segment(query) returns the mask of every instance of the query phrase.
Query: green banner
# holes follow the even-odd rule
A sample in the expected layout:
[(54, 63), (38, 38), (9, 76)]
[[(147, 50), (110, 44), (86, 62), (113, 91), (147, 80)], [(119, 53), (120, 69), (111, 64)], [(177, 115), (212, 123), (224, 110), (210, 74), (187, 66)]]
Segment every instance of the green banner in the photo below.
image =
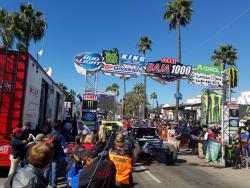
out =
[(221, 76), (222, 67), (218, 66), (216, 66), (208, 65), (198, 64), (196, 68), (196, 72), (200, 74), (204, 74), (211, 75)]
[(209, 161), (217, 161), (218, 159), (221, 146), (222, 145), (215, 140), (210, 138), (208, 142), (206, 153), (206, 159)]

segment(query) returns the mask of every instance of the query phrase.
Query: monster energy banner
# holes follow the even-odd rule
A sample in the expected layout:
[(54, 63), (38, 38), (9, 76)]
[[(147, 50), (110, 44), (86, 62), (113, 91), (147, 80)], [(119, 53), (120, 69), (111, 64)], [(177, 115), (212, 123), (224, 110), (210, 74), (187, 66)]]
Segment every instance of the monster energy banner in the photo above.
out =
[(220, 153), (221, 144), (219, 143), (215, 140), (210, 138), (208, 142), (206, 153), (206, 159), (209, 161), (217, 161), (218, 159), (219, 151)]
[(201, 106), (201, 123), (204, 124), (216, 123), (220, 124), (221, 118), (221, 96), (217, 94), (212, 93), (206, 93), (202, 95)]
[(97, 101), (89, 100), (83, 100), (82, 105), (82, 107), (84, 111), (95, 110), (97, 109)]
[(228, 73), (230, 80), (230, 82), (229, 83), (231, 88), (234, 88), (238, 86), (238, 78), (239, 80), (238, 75), (238, 69), (236, 68), (228, 68)]

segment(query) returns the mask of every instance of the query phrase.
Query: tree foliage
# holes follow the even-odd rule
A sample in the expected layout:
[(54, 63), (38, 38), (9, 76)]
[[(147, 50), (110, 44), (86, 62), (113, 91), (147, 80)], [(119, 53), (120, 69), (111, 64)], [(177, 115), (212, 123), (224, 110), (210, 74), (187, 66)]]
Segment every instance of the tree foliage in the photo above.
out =
[(218, 66), (222, 66), (224, 70), (226, 67), (227, 66), (236, 66), (236, 60), (238, 60), (239, 56), (239, 54), (236, 48), (233, 47), (233, 45), (229, 45), (229, 44), (227, 45), (222, 45), (218, 48), (220, 49), (215, 49), (213, 52), (213, 56), (212, 54), (211, 59), (214, 63), (214, 65)]
[(142, 106), (144, 102), (144, 85), (142, 83), (138, 83), (134, 85), (133, 90), (127, 93), (126, 96), (126, 115), (128, 115), (134, 117), (138, 117), (140, 116), (140, 112), (142, 108)]
[(115, 83), (111, 84), (113, 85), (107, 87), (106, 90), (106, 92), (109, 92), (114, 93), (115, 96), (119, 96), (119, 85)]
[(68, 91), (67, 85), (66, 87), (63, 83), (58, 83), (58, 85), (57, 83), (58, 87), (62, 89), (65, 95), (66, 99), (67, 100), (71, 100), (75, 103), (76, 92), (73, 90), (72, 89)]

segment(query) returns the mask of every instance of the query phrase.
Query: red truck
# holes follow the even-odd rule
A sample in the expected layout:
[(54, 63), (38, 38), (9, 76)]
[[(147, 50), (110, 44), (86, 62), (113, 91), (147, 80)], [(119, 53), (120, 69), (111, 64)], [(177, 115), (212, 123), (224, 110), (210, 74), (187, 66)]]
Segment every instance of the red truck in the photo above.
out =
[(64, 93), (57, 85), (47, 73), (29, 53), (10, 50), (0, 49), (0, 166), (10, 166), (9, 156), (11, 151), (10, 144), (12, 130), (17, 127), (21, 127), (24, 122), (30, 122), (33, 130), (38, 130), (46, 133), (47, 126), (45, 126), (60, 120), (64, 120), (64, 103), (65, 97)]

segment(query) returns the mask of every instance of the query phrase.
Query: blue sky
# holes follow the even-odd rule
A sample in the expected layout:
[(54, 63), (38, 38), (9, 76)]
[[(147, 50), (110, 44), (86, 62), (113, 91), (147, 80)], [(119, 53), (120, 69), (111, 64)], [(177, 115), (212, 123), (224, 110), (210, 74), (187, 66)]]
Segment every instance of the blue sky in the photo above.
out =
[[(110, 49), (117, 48), (121, 51), (133, 54), (138, 54), (136, 46), (140, 36), (148, 36), (152, 41), (152, 51), (146, 54), (148, 61), (154, 61), (158, 60), (162, 57), (177, 57), (177, 35), (176, 31), (169, 31), (167, 22), (163, 20), (163, 15), (166, 9), (165, 6), (166, 0), (68, 0), (61, 1), (57, 0), (32, 0), (28, 1), (10, 0), (0, 0), (1, 7), (3, 7), (9, 11), (17, 11), (21, 2), (31, 2), (36, 9), (43, 11), (46, 16), (48, 27), (44, 40), (32, 45), (30, 51), (33, 56), (44, 46), (44, 54), (40, 59), (41, 65), (45, 67), (50, 66), (53, 70), (53, 77), (55, 81), (64, 83), (69, 88), (79, 92), (83, 91), (83, 76), (78, 74), (75, 70), (73, 64), (73, 56), (81, 52), (88, 51), (93, 52), (100, 52), (105, 49)], [(235, 90), (239, 92), (243, 90), (250, 89), (249, 81), (250, 37), (250, 0), (194, 0), (193, 5), (194, 12), (191, 23), (185, 28), (182, 28), (182, 63), (194, 66), (198, 64), (212, 64), (210, 58), (213, 50), (217, 48), (221, 44), (233, 44), (238, 50), (240, 54), (240, 58), (237, 63), (240, 73), (240, 80), (239, 87)], [(160, 84), (148, 77), (147, 93), (150, 94), (154, 91), (157, 93), (160, 104), (167, 103), (174, 103), (175, 82), (167, 85)], [(100, 72), (98, 90), (104, 90), (109, 85), (115, 82), (120, 85), (120, 95), (123, 96), (123, 82), (119, 78), (111, 76), (105, 76)], [(195, 85), (191, 85), (185, 80), (181, 82), (181, 93), (183, 94), (184, 100), (200, 93), (203, 87)], [(143, 82), (143, 76), (131, 79), (127, 83), (127, 91), (131, 90), (133, 86), (136, 82)]]

